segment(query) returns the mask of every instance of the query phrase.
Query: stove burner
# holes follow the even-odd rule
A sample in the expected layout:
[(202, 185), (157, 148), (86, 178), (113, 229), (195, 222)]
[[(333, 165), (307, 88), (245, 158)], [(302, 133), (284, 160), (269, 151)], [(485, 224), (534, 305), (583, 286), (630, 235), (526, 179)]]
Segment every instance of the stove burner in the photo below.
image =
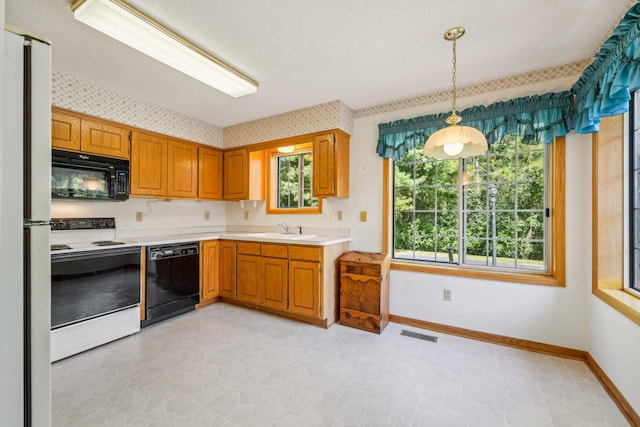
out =
[(51, 248), (52, 251), (61, 250), (71, 249), (71, 247), (65, 244), (53, 244), (52, 243)]
[(108, 246), (125, 244), (124, 242), (114, 241), (96, 241), (91, 243), (94, 245), (97, 246)]

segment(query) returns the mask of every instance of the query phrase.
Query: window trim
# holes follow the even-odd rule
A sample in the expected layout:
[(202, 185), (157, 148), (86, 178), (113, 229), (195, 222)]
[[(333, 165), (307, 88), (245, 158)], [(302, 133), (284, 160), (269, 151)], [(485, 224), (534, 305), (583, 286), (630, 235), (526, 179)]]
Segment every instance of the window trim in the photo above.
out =
[(266, 164), (266, 175), (267, 179), (266, 186), (266, 214), (322, 214), (322, 198), (318, 198), (318, 206), (314, 207), (282, 208), (277, 208), (277, 177), (278, 173), (277, 164), (277, 157), (285, 155), (290, 155), (308, 153), (313, 153), (313, 146), (310, 141), (309, 143), (297, 144), (293, 152), (289, 153), (281, 153), (274, 149), (270, 149), (266, 150), (267, 159)]
[[(624, 181), (627, 179), (624, 174), (625, 152), (625, 141), (633, 136), (629, 133), (625, 134), (624, 115), (602, 118), (600, 125), (600, 131), (592, 134), (592, 294), (611, 307), (635, 323), (640, 325), (640, 297), (637, 293), (625, 286), (624, 280), (625, 274), (625, 269), (629, 268), (620, 255), (628, 251), (629, 246), (625, 243), (624, 224), (625, 209), (623, 199), (628, 197), (628, 193), (624, 189)], [(612, 179), (619, 179), (621, 203), (616, 205), (608, 204), (599, 209), (599, 187), (601, 176), (598, 172), (601, 163), (608, 165), (602, 171), (618, 171), (620, 175)], [(599, 148), (607, 144), (614, 158), (619, 158), (620, 168), (612, 168), (609, 160), (599, 155)], [(616, 233), (611, 233), (610, 229), (604, 230), (599, 221), (599, 217), (608, 218), (619, 218)], [(599, 259), (606, 259), (611, 256), (620, 258), (620, 263), (613, 264), (608, 263), (609, 269), (603, 272), (599, 267)], [(610, 188), (612, 177), (608, 176), (605, 187)], [(606, 238), (599, 238), (606, 233)], [(612, 239), (616, 234), (619, 239)], [(632, 262), (629, 255), (628, 262)]]
[[(551, 145), (552, 169), (549, 174), (548, 179), (551, 184), (549, 191), (551, 191), (551, 248), (548, 263), (549, 271), (540, 273), (525, 271), (512, 271), (480, 269), (471, 266), (426, 264), (421, 262), (405, 260), (392, 259), (390, 266), (392, 270), (397, 270), (436, 274), (520, 283), (561, 287), (566, 287), (565, 235), (565, 137), (557, 137)], [(382, 252), (392, 254), (392, 232), (393, 204), (391, 198), (393, 193), (392, 162), (386, 157), (383, 161), (383, 227)]]

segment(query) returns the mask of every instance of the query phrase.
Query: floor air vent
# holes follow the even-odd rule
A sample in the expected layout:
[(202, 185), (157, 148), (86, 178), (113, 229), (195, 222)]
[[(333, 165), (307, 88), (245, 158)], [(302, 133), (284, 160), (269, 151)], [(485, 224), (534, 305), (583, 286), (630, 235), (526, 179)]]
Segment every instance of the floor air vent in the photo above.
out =
[(438, 337), (419, 333), (411, 331), (406, 330), (402, 330), (400, 334), (406, 336), (423, 340), (432, 342), (437, 343)]

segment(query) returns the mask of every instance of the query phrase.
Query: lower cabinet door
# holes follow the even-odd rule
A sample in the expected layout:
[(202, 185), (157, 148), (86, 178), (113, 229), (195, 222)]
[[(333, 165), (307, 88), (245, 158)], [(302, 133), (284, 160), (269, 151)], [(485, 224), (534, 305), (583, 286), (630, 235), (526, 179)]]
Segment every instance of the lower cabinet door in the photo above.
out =
[(287, 303), (288, 261), (287, 259), (263, 257), (261, 261), (261, 277), (262, 279), (260, 291), (260, 303), (265, 306), (283, 310), (287, 310)]
[(322, 315), (320, 303), (320, 264), (315, 262), (301, 261), (295, 261), (291, 260), (289, 264), (289, 304), (288, 311), (290, 312), (321, 319)]
[(219, 241), (219, 265), (220, 269), (219, 276), (219, 292), (220, 296), (228, 297), (233, 299), (237, 298), (236, 289), (236, 241)]
[(240, 300), (256, 303), (260, 302), (259, 286), (260, 282), (260, 256), (254, 255), (237, 254), (237, 298)]
[(202, 243), (201, 260), (201, 298), (204, 300), (216, 297), (219, 295), (219, 255), (218, 251), (219, 245), (218, 241), (208, 241)]

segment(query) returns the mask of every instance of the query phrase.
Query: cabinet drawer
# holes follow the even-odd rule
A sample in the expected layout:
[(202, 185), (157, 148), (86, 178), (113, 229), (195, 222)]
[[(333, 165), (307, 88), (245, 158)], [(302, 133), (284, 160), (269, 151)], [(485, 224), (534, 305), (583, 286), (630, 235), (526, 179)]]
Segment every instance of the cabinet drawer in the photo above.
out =
[(290, 259), (310, 261), (315, 261), (320, 262), (322, 257), (322, 248), (318, 247), (301, 246), (295, 245), (289, 245), (289, 257)]
[(378, 314), (363, 312), (356, 310), (341, 308), (340, 311), (340, 323), (343, 325), (352, 327), (376, 333), (380, 334), (385, 325), (381, 326), (382, 317)]
[(381, 277), (381, 266), (378, 264), (348, 263), (343, 261), (341, 264), (341, 273), (353, 274), (358, 275), (374, 277), (379, 278)]
[(260, 247), (260, 243), (246, 242), (238, 241), (237, 244), (237, 253), (239, 254), (260, 255), (261, 253)]
[(288, 256), (287, 246), (278, 244), (271, 244), (263, 243), (261, 248), (262, 252), (262, 256), (266, 257), (281, 258), (287, 258)]

